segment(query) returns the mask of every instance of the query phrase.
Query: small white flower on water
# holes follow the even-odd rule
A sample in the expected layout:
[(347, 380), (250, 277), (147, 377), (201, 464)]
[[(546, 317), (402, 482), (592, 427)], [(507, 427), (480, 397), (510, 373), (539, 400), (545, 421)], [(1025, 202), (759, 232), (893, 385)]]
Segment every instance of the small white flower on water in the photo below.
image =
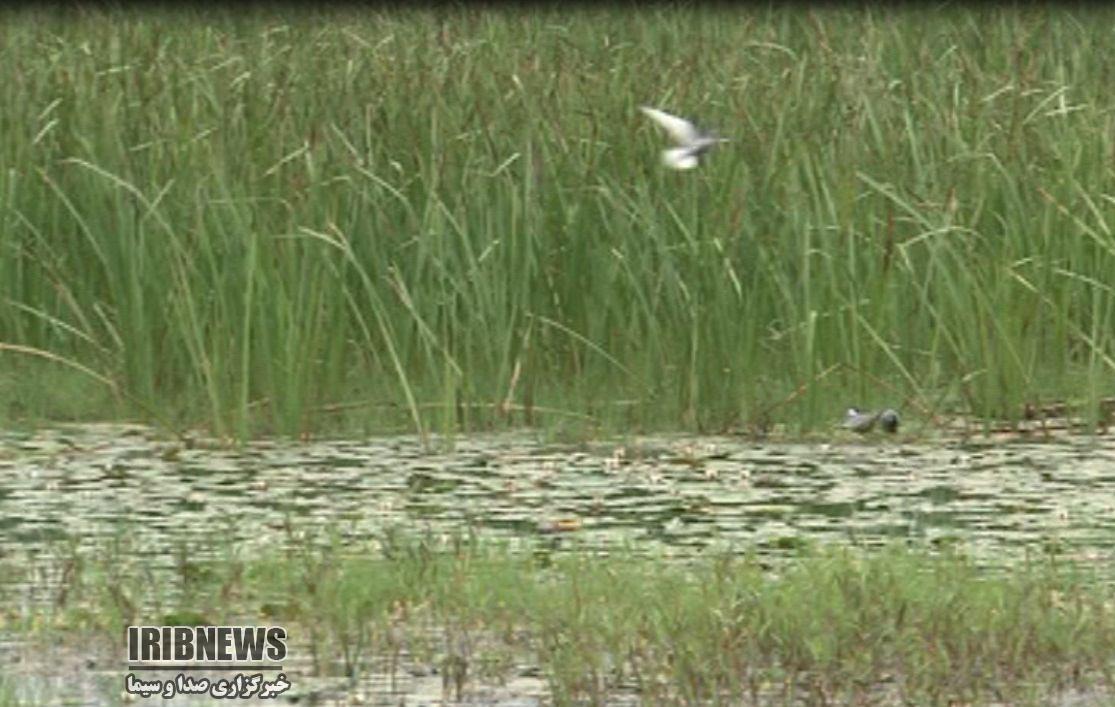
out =
[(728, 141), (700, 129), (690, 121), (648, 106), (640, 106), (640, 110), (665, 129), (678, 146), (663, 151), (663, 161), (666, 166), (680, 170), (692, 169), (698, 165), (700, 156), (719, 143)]

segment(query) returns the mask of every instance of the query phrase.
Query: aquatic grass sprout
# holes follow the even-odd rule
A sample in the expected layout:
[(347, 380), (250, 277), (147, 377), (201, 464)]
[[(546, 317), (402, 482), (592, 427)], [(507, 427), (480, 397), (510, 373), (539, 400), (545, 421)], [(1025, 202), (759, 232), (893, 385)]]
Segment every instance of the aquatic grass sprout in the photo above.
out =
[[(961, 701), (982, 705), (1004, 700), (1042, 705), (1066, 687), (1097, 691), (1110, 689), (1115, 621), (1109, 585), (1049, 562), (1019, 563), (1009, 572), (982, 571), (959, 553), (934, 554), (897, 545), (877, 550), (823, 547), (804, 551), (772, 572), (747, 555), (723, 554), (681, 562), (615, 551), (605, 561), (585, 553), (548, 554), (542, 545), (522, 552), (486, 542), (416, 538), (405, 541), (418, 552), (386, 557), (382, 552), (327, 543), (262, 550), (250, 560), (220, 554), (202, 563), (189, 601), (175, 605), (174, 617), (196, 616), (212, 622), (240, 621), (259, 612), (289, 629), (293, 653), (312, 656), (297, 671), (351, 678), (389, 671), (392, 682), (400, 671), (434, 665), (447, 678), (446, 689), (467, 697), (485, 680), (501, 681), (525, 661), (535, 666), (556, 702), (604, 702), (623, 695), (654, 703), (719, 701), (734, 704), (768, 704), (773, 700), (849, 703), (871, 699), (888, 703)], [(90, 562), (67, 574), (67, 581), (100, 591), (70, 592), (44, 609), (55, 616), (40, 632), (99, 631), (117, 638), (124, 620), (165, 620), (168, 596), (154, 583), (138, 583), (139, 564)], [(113, 588), (129, 591), (137, 613), (130, 619), (118, 614)]]
[[(1111, 11), (1104, 8), (899, 10), (795, 8), (535, 11), (401, 9), (364, 14), (294, 9), (200, 16), (190, 10), (10, 12), (1, 30), (0, 55), (12, 73), (0, 92), (0, 356), (12, 376), (0, 381), (0, 414), (10, 418), (147, 417), (173, 427), (199, 425), (238, 438), (331, 431), (447, 431), (523, 423), (583, 429), (825, 429), (852, 399), (871, 409), (892, 403), (926, 420), (952, 411), (985, 418), (1017, 418), (1028, 402), (1070, 401), (1095, 424), (1115, 386), (1113, 269), (1111, 92), (1105, 67)], [(664, 170), (656, 158), (662, 137), (637, 109), (650, 100), (714, 125), (729, 139), (700, 170)]]

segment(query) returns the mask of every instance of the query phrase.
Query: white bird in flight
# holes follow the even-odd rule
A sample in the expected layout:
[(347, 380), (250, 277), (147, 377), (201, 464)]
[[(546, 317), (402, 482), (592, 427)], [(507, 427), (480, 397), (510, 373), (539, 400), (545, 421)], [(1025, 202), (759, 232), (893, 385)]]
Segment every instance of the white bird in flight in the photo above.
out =
[(725, 138), (721, 138), (700, 129), (689, 121), (649, 106), (640, 106), (640, 110), (664, 128), (678, 146), (663, 151), (663, 163), (672, 168), (682, 170), (692, 169), (698, 165), (700, 156), (719, 143), (729, 141)]

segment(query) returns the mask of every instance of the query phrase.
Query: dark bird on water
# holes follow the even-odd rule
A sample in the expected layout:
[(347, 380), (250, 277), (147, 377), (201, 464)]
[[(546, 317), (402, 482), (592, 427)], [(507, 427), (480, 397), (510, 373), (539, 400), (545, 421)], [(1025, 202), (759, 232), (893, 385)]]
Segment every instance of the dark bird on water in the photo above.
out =
[(894, 433), (898, 430), (899, 418), (897, 411), (888, 408), (877, 412), (870, 412), (860, 411), (855, 408), (849, 408), (843, 426), (848, 429), (863, 434), (870, 432), (878, 422), (884, 432)]

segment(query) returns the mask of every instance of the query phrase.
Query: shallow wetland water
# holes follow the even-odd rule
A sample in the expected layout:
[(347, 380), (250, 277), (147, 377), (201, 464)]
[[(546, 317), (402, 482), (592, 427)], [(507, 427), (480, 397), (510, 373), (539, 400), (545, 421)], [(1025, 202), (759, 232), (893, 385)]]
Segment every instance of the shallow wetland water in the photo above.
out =
[[(653, 437), (603, 444), (541, 444), (528, 434), (471, 435), (426, 451), (415, 437), (394, 437), (366, 441), (258, 442), (237, 450), (185, 445), (142, 427), (88, 425), (0, 436), (0, 560), (28, 561), (64, 543), (92, 550), (123, 534), (157, 566), (172, 566), (171, 547), (216, 534), (241, 546), (290, 542), (293, 535), (329, 529), (350, 541), (373, 540), (392, 528), (449, 534), (470, 529), (484, 536), (603, 551), (621, 546), (667, 552), (683, 559), (713, 548), (755, 552), (773, 565), (807, 541), (879, 545), (902, 538), (929, 544), (959, 543), (988, 567), (1047, 552), (1094, 567), (1115, 567), (1115, 443), (1105, 438), (1070, 438), (1058, 441), (916, 442), (897, 437), (842, 438), (832, 443), (759, 443), (737, 438)], [(0, 641), (8, 678), (78, 704), (112, 702), (119, 694), (122, 676), (115, 656), (54, 655), (42, 665), (10, 638)], [(442, 679), (414, 669), (390, 691), (381, 675), (344, 690), (299, 673), (308, 669), (292, 636), (291, 697), (304, 703), (361, 704), (433, 704), (441, 700)], [(544, 681), (525, 665), (517, 678), (495, 692), (474, 692), (473, 704), (543, 705)], [(42, 601), (42, 585), (4, 590), (26, 602)], [(68, 664), (69, 683), (48, 677), (51, 669)]]

